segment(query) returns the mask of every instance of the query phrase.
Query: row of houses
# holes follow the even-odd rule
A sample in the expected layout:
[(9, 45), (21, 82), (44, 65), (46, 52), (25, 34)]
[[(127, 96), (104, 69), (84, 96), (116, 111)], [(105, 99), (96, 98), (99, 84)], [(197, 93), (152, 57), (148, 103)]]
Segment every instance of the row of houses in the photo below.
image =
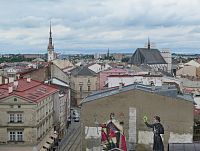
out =
[(71, 96), (69, 82), (69, 78), (56, 64), (44, 62), (43, 65), (38, 68), (32, 68), (18, 72), (13, 72), (12, 77), (8, 75), (3, 67), (4, 72), (5, 73), (1, 75), (2, 85), (0, 85), (1, 96), (0, 100), (1, 124), (0, 128), (1, 138), (0, 137), (1, 150), (13, 150), (17, 146), (21, 150), (32, 151), (33, 149), (38, 150), (47, 150), (53, 147), (55, 148), (58, 143), (65, 135), (67, 131), (67, 123), (69, 116), (70, 118)]

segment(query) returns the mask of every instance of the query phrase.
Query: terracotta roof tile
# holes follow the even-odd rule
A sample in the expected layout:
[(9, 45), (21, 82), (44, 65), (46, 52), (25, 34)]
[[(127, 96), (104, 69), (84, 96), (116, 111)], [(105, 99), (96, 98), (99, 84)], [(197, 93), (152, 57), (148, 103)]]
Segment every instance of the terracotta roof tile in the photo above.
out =
[[(27, 100), (29, 100), (33, 102), (37, 102), (41, 101), (41, 99), (59, 91), (56, 87), (51, 86), (35, 80), (31, 80), (31, 82), (27, 82), (27, 79), (23, 78), (25, 79), (22, 79), (18, 80), (18, 86), (16, 87), (15, 88), (14, 83), (4, 84), (5, 85), (0, 85), (0, 99), (1, 99), (5, 98), (9, 96), (13, 96), (15, 95), (23, 98)], [(10, 86), (11, 87), (12, 85), (13, 89), (13, 92), (11, 93), (10, 94), (8, 90)]]

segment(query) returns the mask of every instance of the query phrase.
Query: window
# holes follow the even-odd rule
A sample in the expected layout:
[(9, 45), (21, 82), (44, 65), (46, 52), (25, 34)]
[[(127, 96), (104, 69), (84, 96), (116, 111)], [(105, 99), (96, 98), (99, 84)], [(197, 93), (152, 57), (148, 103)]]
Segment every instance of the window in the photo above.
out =
[(10, 133), (9, 131), (9, 140), (11, 141), (15, 141), (15, 132), (11, 131)]
[(9, 116), (9, 122), (12, 123), (19, 123), (23, 122), (23, 114), (21, 113), (10, 113)]
[(82, 86), (80, 86), (80, 97), (81, 99), (83, 94), (82, 90)]
[(88, 87), (88, 91), (92, 90), (91, 89), (89, 85)]
[(90, 79), (88, 77), (88, 83), (90, 83)]
[(17, 100), (17, 98), (14, 98), (15, 103)]
[(10, 121), (8, 122), (13, 123), (15, 122), (15, 114), (10, 114), (9, 117)]
[(80, 92), (82, 92), (82, 86), (80, 86)]
[(22, 122), (22, 114), (17, 114), (17, 122)]
[(23, 141), (23, 132), (22, 131), (18, 131), (17, 134), (17, 141)]
[(10, 131), (9, 134), (9, 141), (23, 141), (23, 131)]

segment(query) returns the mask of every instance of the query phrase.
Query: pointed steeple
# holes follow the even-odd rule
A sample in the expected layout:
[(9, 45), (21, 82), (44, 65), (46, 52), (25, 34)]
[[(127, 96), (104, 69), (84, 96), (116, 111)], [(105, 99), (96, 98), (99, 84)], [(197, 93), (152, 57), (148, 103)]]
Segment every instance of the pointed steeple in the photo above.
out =
[(150, 40), (148, 36), (148, 49), (152, 48), (151, 47)]
[(109, 51), (109, 47), (108, 49), (107, 55), (108, 59), (110, 55)]
[(49, 52), (49, 50), (54, 51), (54, 48), (52, 40), (52, 31), (51, 26), (51, 22), (50, 20), (50, 24), (49, 35), (49, 39), (48, 50)]
[(50, 38), (52, 38), (52, 34), (51, 27), (51, 20), (50, 22)]

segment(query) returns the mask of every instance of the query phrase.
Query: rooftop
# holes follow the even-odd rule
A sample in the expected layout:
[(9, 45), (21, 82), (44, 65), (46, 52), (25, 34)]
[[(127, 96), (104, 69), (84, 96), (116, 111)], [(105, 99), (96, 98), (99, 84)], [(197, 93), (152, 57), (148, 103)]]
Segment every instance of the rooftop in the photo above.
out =
[(87, 66), (81, 66), (76, 68), (75, 68), (70, 71), (72, 75), (77, 76), (96, 76), (96, 73), (88, 68)]
[[(25, 78), (23, 79), (19, 79), (19, 80), (8, 84), (0, 85), (0, 99), (2, 99), (11, 96), (18, 96), (30, 101), (35, 102), (40, 102), (42, 98), (46, 97), (57, 92), (58, 90), (57, 88), (43, 83), (41, 82), (29, 79), (25, 79)], [(10, 90), (12, 92), (9, 92), (9, 88)]]
[(84, 103), (97, 100), (98, 99), (114, 95), (120, 93), (132, 90), (139, 90), (148, 92), (153, 93), (164, 96), (176, 98), (182, 99), (188, 101), (193, 101), (193, 100), (192, 96), (188, 95), (178, 95), (177, 92), (177, 88), (173, 85), (164, 85), (160, 87), (152, 86), (148, 86), (140, 84), (132, 84), (130, 85), (129, 85), (121, 87), (116, 87), (103, 90), (94, 92), (90, 95), (85, 98), (81, 103)]
[(140, 48), (139, 48), (137, 48), (135, 52), (132, 56), (130, 60), (130, 63), (133, 64), (139, 65), (142, 64), (166, 64), (166, 62), (162, 56), (161, 55), (159, 50), (157, 49)]

